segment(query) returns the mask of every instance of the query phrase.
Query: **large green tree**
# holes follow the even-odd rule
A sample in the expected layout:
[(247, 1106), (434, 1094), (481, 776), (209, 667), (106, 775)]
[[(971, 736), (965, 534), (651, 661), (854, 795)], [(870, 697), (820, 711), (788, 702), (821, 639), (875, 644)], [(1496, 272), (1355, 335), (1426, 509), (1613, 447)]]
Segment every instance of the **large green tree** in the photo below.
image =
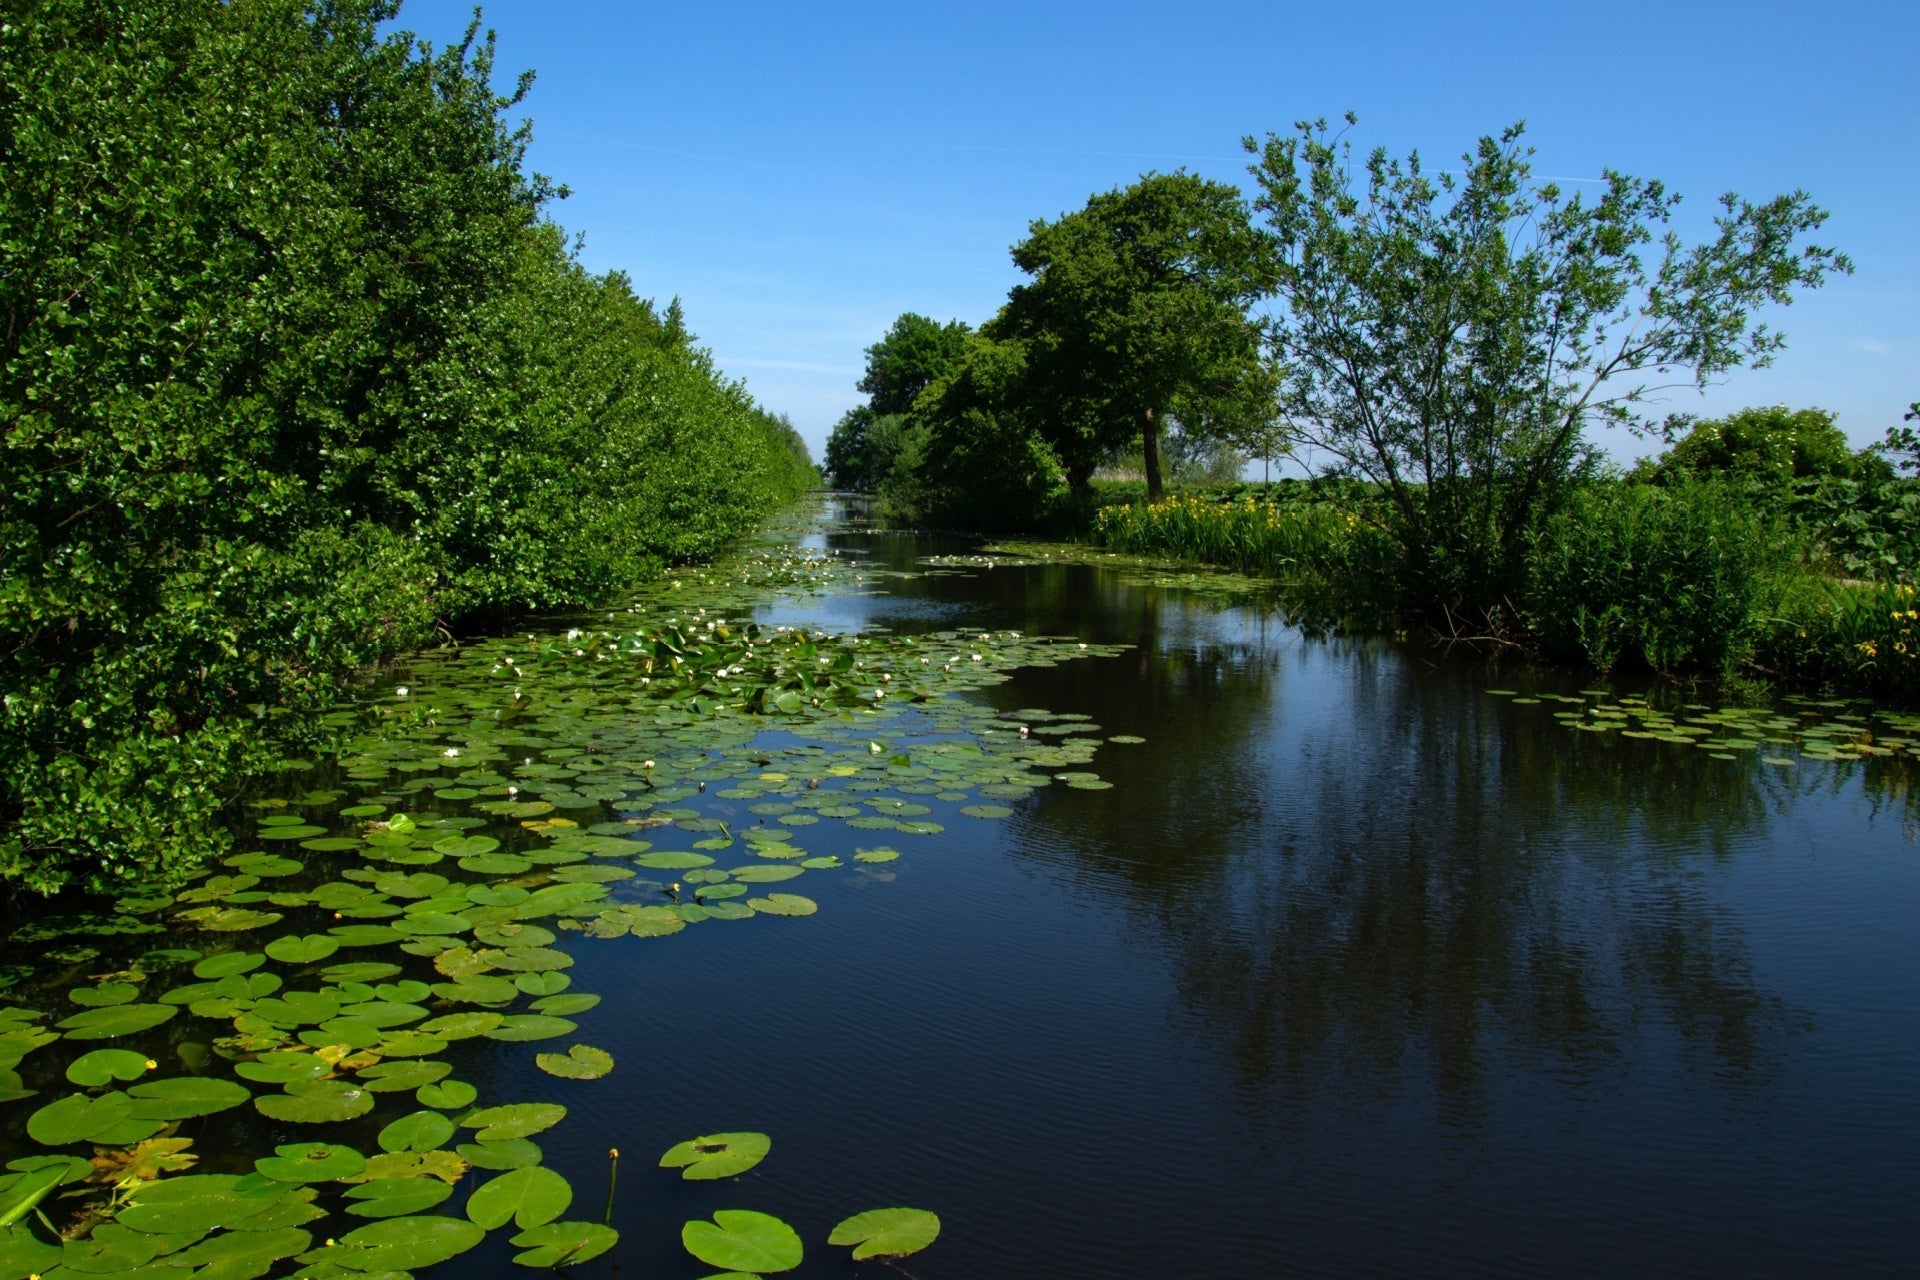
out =
[(868, 407), (875, 416), (905, 415), (921, 392), (961, 357), (971, 327), (957, 319), (941, 324), (928, 317), (911, 312), (900, 315), (880, 341), (866, 349), (866, 369), (856, 388), (870, 397)]
[(1245, 423), (1270, 419), (1271, 386), (1262, 363), (1259, 328), (1248, 316), (1248, 305), (1273, 285), (1267, 242), (1253, 230), (1242, 194), (1233, 186), (1178, 172), (1146, 175), (1133, 185), (1092, 196), (1082, 210), (1031, 224), (1029, 237), (1012, 248), (1013, 261), (1033, 279), (1015, 288), (1002, 312), (983, 330), (993, 339), (1021, 341), (1026, 351), (1027, 379), (1023, 390), (1031, 420), (1056, 451), (1074, 488), (1083, 490), (1100, 458), (1139, 440), (1151, 498), (1161, 494), (1160, 437), (1169, 416), (1177, 416), (1191, 434), (1229, 434)]
[(1842, 254), (1803, 241), (1826, 217), (1802, 191), (1758, 203), (1725, 195), (1711, 237), (1689, 246), (1669, 226), (1679, 199), (1662, 185), (1608, 170), (1594, 199), (1533, 178), (1520, 124), (1481, 140), (1457, 173), (1427, 173), (1416, 154), (1401, 162), (1376, 149), (1356, 176), (1349, 146), (1322, 122), (1301, 123), (1293, 136), (1247, 139), (1278, 274), (1269, 348), (1286, 375), (1282, 400), (1297, 440), (1333, 455), (1341, 469), (1379, 484), (1392, 500), (1413, 602), (1436, 613), (1495, 611), (1514, 586), (1525, 529), (1559, 499), (1590, 453), (1585, 426), (1600, 421), (1649, 431), (1648, 409), (1663, 389), (1702, 385), (1732, 367), (1766, 365), (1784, 339), (1752, 315), (1851, 266)]

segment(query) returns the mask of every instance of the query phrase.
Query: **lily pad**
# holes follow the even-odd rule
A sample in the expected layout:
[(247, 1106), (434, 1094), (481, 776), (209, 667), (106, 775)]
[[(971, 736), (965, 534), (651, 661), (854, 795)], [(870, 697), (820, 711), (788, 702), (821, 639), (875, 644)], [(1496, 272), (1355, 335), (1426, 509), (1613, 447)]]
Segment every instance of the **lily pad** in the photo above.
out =
[(702, 1136), (676, 1144), (660, 1157), (659, 1168), (681, 1168), (682, 1180), (715, 1180), (743, 1173), (760, 1163), (770, 1151), (771, 1141), (767, 1134), (755, 1132), (732, 1132)]
[(353, 1252), (340, 1254), (337, 1264), (366, 1274), (418, 1270), (441, 1263), (473, 1248), (484, 1238), (484, 1230), (466, 1219), (443, 1216), (396, 1217), (361, 1227), (341, 1237), (337, 1248)]
[(834, 1227), (829, 1237), (829, 1244), (855, 1246), (852, 1256), (855, 1261), (878, 1257), (904, 1257), (924, 1249), (937, 1238), (941, 1225), (938, 1216), (927, 1210), (897, 1207), (869, 1211), (849, 1217)]
[(352, 1148), (336, 1144), (305, 1143), (277, 1146), (274, 1156), (257, 1159), (254, 1166), (260, 1174), (275, 1181), (300, 1184), (335, 1180), (354, 1177), (363, 1171), (367, 1162), (364, 1156)]
[(536, 1066), (549, 1074), (568, 1079), (585, 1080), (599, 1079), (611, 1072), (614, 1066), (613, 1058), (603, 1050), (589, 1046), (575, 1044), (565, 1056), (557, 1053), (543, 1053), (536, 1056)]
[(510, 1219), (523, 1229), (540, 1226), (553, 1221), (566, 1211), (572, 1200), (572, 1187), (562, 1176), (542, 1166), (530, 1166), (502, 1173), (479, 1187), (468, 1200), (465, 1212), (473, 1222), (489, 1230), (502, 1226)]
[(784, 864), (754, 864), (733, 869), (731, 873), (735, 881), (743, 883), (760, 884), (781, 882), (798, 877), (804, 873), (800, 867)]
[(682, 1242), (687, 1251), (702, 1262), (727, 1270), (759, 1275), (793, 1270), (803, 1259), (804, 1247), (797, 1233), (785, 1222), (770, 1215), (748, 1210), (718, 1210), (711, 1221), (691, 1220), (682, 1225)]
[(214, 1114), (241, 1105), (252, 1097), (251, 1091), (236, 1082), (207, 1077), (177, 1077), (134, 1084), (127, 1090), (134, 1102), (133, 1113), (136, 1118), (169, 1121)]
[(265, 952), (270, 957), (283, 963), (298, 964), (312, 963), (333, 955), (341, 945), (339, 939), (323, 934), (314, 934), (302, 936), (289, 935), (278, 938), (266, 945)]
[(378, 1145), (386, 1152), (425, 1151), (439, 1148), (455, 1134), (456, 1128), (452, 1121), (437, 1111), (423, 1110), (394, 1121), (383, 1128), (378, 1137)]
[(65, 1032), (68, 1039), (81, 1040), (114, 1038), (146, 1031), (171, 1019), (177, 1011), (176, 1007), (168, 1004), (124, 1004), (111, 1007), (88, 1010), (65, 1019), (56, 1025)]
[(439, 1205), (449, 1198), (453, 1189), (449, 1184), (434, 1178), (412, 1177), (398, 1177), (373, 1180), (357, 1185), (345, 1194), (353, 1203), (346, 1205), (346, 1212), (357, 1216), (376, 1218), (393, 1218), (421, 1212)]
[(511, 1237), (511, 1244), (526, 1250), (513, 1258), (516, 1264), (534, 1268), (554, 1268), (590, 1260), (603, 1254), (618, 1242), (618, 1232), (604, 1224), (570, 1222), (542, 1225)]
[(541, 1147), (527, 1139), (505, 1139), (480, 1143), (461, 1144), (455, 1151), (475, 1167), (496, 1170), (504, 1170), (527, 1167), (539, 1164), (543, 1158)]
[(498, 1142), (507, 1139), (528, 1137), (552, 1127), (565, 1117), (568, 1109), (560, 1104), (544, 1103), (517, 1103), (471, 1111), (459, 1121), (461, 1126), (478, 1130), (476, 1137), (482, 1143)]
[(260, 1095), (254, 1099), (255, 1109), (268, 1118), (293, 1123), (329, 1123), (347, 1120), (368, 1113), (375, 1105), (376, 1095), (365, 1087), (340, 1080), (310, 1080), (288, 1083), (285, 1093)]
[(72, 1083), (86, 1087), (103, 1086), (113, 1080), (130, 1081), (139, 1079), (158, 1065), (142, 1053), (121, 1049), (97, 1049), (89, 1052), (74, 1060), (67, 1068), (66, 1078)]
[(505, 1016), (499, 1025), (484, 1033), (488, 1038), (505, 1041), (529, 1041), (565, 1035), (577, 1030), (577, 1024), (567, 1019), (541, 1014), (525, 1014)]
[(798, 894), (776, 893), (761, 897), (748, 899), (747, 905), (757, 913), (786, 916), (804, 916), (816, 913), (819, 906), (811, 899)]

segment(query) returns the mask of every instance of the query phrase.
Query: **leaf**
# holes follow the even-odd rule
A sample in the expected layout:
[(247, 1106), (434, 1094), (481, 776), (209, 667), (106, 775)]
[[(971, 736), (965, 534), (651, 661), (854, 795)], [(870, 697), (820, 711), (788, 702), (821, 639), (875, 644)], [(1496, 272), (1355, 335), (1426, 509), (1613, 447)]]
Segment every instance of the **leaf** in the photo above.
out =
[(260, 1095), (254, 1099), (256, 1109), (267, 1118), (294, 1123), (328, 1123), (351, 1119), (372, 1111), (377, 1095), (363, 1087), (341, 1080), (309, 1080), (288, 1083), (285, 1093)]
[(447, 1183), (433, 1178), (400, 1177), (375, 1180), (356, 1185), (346, 1193), (348, 1198), (356, 1202), (345, 1207), (347, 1213), (362, 1217), (389, 1218), (420, 1212), (438, 1205), (450, 1197), (453, 1188)]
[(567, 1108), (561, 1104), (543, 1103), (517, 1103), (471, 1111), (459, 1121), (460, 1126), (477, 1129), (476, 1139), (483, 1143), (526, 1137), (542, 1132), (556, 1124), (566, 1116)]
[(378, 1145), (386, 1152), (425, 1151), (439, 1148), (454, 1135), (457, 1129), (451, 1120), (437, 1111), (423, 1110), (394, 1121), (383, 1128), (378, 1136)]
[(306, 1143), (277, 1146), (273, 1156), (260, 1158), (255, 1161), (256, 1171), (274, 1181), (296, 1184), (330, 1181), (354, 1177), (365, 1169), (367, 1162), (365, 1157), (352, 1148), (336, 1144)]
[(585, 1080), (599, 1079), (610, 1073), (614, 1066), (614, 1059), (603, 1050), (585, 1045), (576, 1044), (570, 1048), (567, 1054), (545, 1053), (536, 1055), (536, 1066), (549, 1074), (568, 1079)]
[(817, 912), (819, 906), (811, 899), (798, 894), (776, 893), (761, 897), (748, 899), (747, 905), (756, 912), (784, 916), (807, 916)]
[(543, 1225), (511, 1237), (511, 1244), (528, 1250), (514, 1257), (515, 1264), (536, 1268), (550, 1268), (587, 1261), (604, 1253), (617, 1243), (619, 1236), (616, 1230), (601, 1224), (572, 1222)]
[(897, 1207), (866, 1211), (847, 1218), (833, 1228), (828, 1241), (834, 1245), (855, 1245), (852, 1258), (857, 1261), (877, 1257), (903, 1257), (924, 1249), (938, 1237), (941, 1223), (937, 1215), (927, 1210)]
[(44, 1105), (27, 1118), (27, 1136), (40, 1145), (58, 1147), (91, 1140), (132, 1118), (132, 1099), (122, 1093), (110, 1092), (93, 1098), (85, 1094), (77, 1093)]
[(464, 1081), (449, 1079), (420, 1087), (415, 1094), (416, 1100), (420, 1105), (438, 1110), (456, 1110), (470, 1105), (477, 1098), (477, 1089), (471, 1084)]
[(361, 1068), (357, 1073), (367, 1087), (377, 1093), (402, 1092), (411, 1091), (431, 1084), (445, 1076), (452, 1070), (450, 1064), (441, 1061), (425, 1060), (408, 1061), (388, 1061)]
[(503, 1226), (510, 1218), (522, 1229), (539, 1226), (553, 1221), (566, 1211), (572, 1200), (572, 1190), (566, 1179), (545, 1167), (531, 1166), (502, 1173), (480, 1186), (469, 1199), (465, 1211), (472, 1221), (489, 1230)]
[(333, 955), (341, 945), (340, 939), (324, 934), (312, 934), (303, 936), (288, 935), (276, 939), (266, 945), (265, 952), (268, 956), (283, 963), (298, 964), (312, 963)]
[(753, 864), (733, 869), (731, 873), (736, 882), (753, 884), (776, 883), (796, 878), (804, 873), (798, 866), (775, 864)]
[(177, 1007), (166, 1004), (126, 1004), (112, 1007), (88, 1010), (65, 1019), (56, 1025), (66, 1032), (68, 1039), (82, 1040), (114, 1038), (147, 1030), (167, 1022), (177, 1013)]
[(105, 1086), (110, 1080), (129, 1081), (139, 1079), (147, 1072), (156, 1068), (156, 1063), (144, 1054), (128, 1050), (108, 1048), (91, 1051), (74, 1060), (67, 1068), (66, 1077), (72, 1083), (86, 1087)]
[(649, 869), (668, 870), (682, 870), (708, 867), (714, 864), (715, 858), (698, 853), (665, 851), (644, 853), (633, 859), (635, 864)]
[(73, 1003), (88, 1007), (109, 1007), (129, 1003), (138, 998), (139, 987), (128, 983), (104, 983), (93, 987), (79, 987), (68, 991), (68, 997)]
[(248, 1229), (214, 1236), (164, 1259), (167, 1268), (201, 1268), (195, 1274), (214, 1280), (236, 1280), (265, 1274), (275, 1262), (301, 1254), (311, 1246), (311, 1233), (292, 1227), (271, 1230)]
[(767, 1134), (755, 1132), (731, 1132), (698, 1137), (677, 1144), (666, 1151), (658, 1162), (660, 1168), (680, 1168), (682, 1180), (715, 1180), (743, 1173), (760, 1163), (770, 1151), (771, 1141)]
[(485, 1033), (488, 1038), (505, 1041), (529, 1041), (565, 1035), (577, 1030), (577, 1024), (569, 1020), (542, 1014), (509, 1015), (503, 1019), (500, 1025)]
[(437, 1149), (421, 1152), (385, 1152), (370, 1157), (363, 1172), (342, 1181), (367, 1182), (399, 1178), (436, 1178), (450, 1185), (456, 1184), (469, 1169), (469, 1163), (455, 1152)]
[(130, 1177), (146, 1183), (154, 1181), (164, 1173), (178, 1172), (191, 1167), (199, 1157), (186, 1153), (193, 1140), (182, 1138), (153, 1138), (126, 1148), (106, 1150), (98, 1149), (90, 1164), (96, 1175), (93, 1180), (113, 1185)]
[(337, 1249), (343, 1250), (336, 1264), (366, 1273), (419, 1270), (445, 1261), (475, 1247), (484, 1237), (484, 1230), (462, 1218), (440, 1216), (392, 1218), (361, 1227), (341, 1237)]
[(118, 1213), (117, 1220), (128, 1228), (151, 1233), (188, 1232), (204, 1233), (219, 1227), (230, 1227), (276, 1206), (276, 1198), (235, 1189), (239, 1180), (235, 1175), (203, 1174), (167, 1178), (136, 1189), (132, 1194), (133, 1202)]
[(726, 1270), (763, 1274), (788, 1271), (800, 1265), (804, 1250), (800, 1238), (787, 1223), (771, 1215), (745, 1210), (721, 1210), (714, 1212), (713, 1221), (691, 1220), (682, 1225), (682, 1242), (687, 1251), (701, 1261)]
[(236, 1082), (217, 1079), (196, 1077), (179, 1077), (133, 1084), (128, 1091), (133, 1100), (133, 1116), (140, 1119), (177, 1120), (213, 1114), (241, 1105), (252, 1097), (251, 1091)]
[(514, 1169), (539, 1164), (544, 1156), (538, 1145), (526, 1138), (501, 1140), (460, 1145), (457, 1150), (460, 1155), (476, 1167), (498, 1170)]

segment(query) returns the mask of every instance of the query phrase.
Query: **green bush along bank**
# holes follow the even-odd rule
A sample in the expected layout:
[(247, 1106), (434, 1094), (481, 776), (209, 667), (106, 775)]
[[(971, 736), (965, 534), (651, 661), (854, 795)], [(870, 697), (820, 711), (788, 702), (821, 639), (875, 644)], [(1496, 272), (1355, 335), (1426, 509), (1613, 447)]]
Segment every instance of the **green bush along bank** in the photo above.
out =
[(522, 166), (528, 134), (504, 123), (522, 91), (495, 93), (489, 39), (435, 51), (380, 29), (397, 7), (374, 0), (308, 6), (289, 0), (29, 0), (0, 25), (0, 146), (9, 172), (0, 203), (0, 879), (47, 891), (186, 863), (226, 847), (219, 811), (234, 778), (268, 764), (357, 669), (466, 620), (598, 600), (665, 562), (701, 555), (814, 479), (798, 437), (715, 371), (679, 319), (634, 296), (625, 277), (585, 272), (542, 211), (562, 191)]

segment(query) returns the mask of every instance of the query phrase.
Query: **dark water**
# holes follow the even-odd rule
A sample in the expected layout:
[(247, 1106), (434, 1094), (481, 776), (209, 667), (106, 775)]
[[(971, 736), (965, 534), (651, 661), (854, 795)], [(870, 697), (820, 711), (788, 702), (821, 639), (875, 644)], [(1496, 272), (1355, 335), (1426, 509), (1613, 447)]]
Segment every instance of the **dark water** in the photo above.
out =
[[(786, 1216), (810, 1242), (805, 1275), (862, 1271), (814, 1243), (845, 1213), (889, 1203), (935, 1208), (946, 1224), (938, 1244), (904, 1264), (912, 1276), (1633, 1275), (1908, 1275), (1920, 1236), (1920, 852), (1909, 807), (1881, 766), (1726, 762), (1666, 745), (1565, 732), (1541, 710), (1486, 697), (1489, 671), (1381, 643), (1307, 640), (1272, 617), (1133, 585), (1094, 567), (1043, 566), (933, 576), (769, 611), (771, 621), (916, 630), (966, 624), (1134, 643), (1128, 655), (1026, 671), (989, 694), (996, 705), (1078, 712), (1148, 745), (1103, 748), (1096, 763), (1112, 791), (1041, 790), (1003, 824), (959, 821), (914, 845), (892, 882), (809, 881), (822, 912), (810, 920), (692, 931), (671, 944), (580, 948), (579, 987), (608, 997), (586, 1028), (621, 1064), (609, 1082), (565, 1087), (573, 1118), (545, 1137), (556, 1166), (588, 1170), (608, 1142), (639, 1152), (619, 1180), (620, 1271), (689, 1279), (705, 1272), (679, 1249), (679, 1223), (720, 1206)], [(773, 1156), (731, 1184), (683, 1184), (647, 1165), (689, 1132), (765, 1129)], [(848, 530), (826, 536), (835, 549), (899, 568), (956, 545)], [(513, 1045), (498, 1047), (499, 1079), (464, 1069), (484, 1090), (544, 1089)]]

